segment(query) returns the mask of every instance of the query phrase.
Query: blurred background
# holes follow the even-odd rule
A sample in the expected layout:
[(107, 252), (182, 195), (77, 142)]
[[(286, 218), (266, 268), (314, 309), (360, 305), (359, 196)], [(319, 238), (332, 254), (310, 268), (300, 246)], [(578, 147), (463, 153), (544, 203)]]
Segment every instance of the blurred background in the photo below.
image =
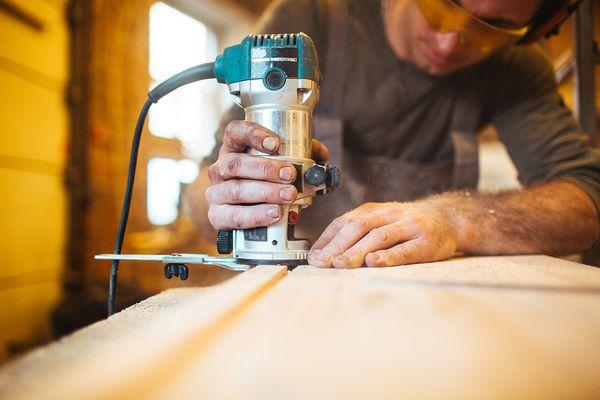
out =
[[(213, 60), (224, 47), (238, 42), (252, 31), (252, 26), (271, 0), (0, 0), (0, 162), (1, 214), (0, 252), (3, 261), (0, 270), (0, 364), (20, 353), (105, 317), (107, 285), (110, 263), (93, 261), (93, 255), (112, 251), (121, 206), (131, 137), (137, 116), (149, 88), (184, 68)], [(231, 105), (226, 87), (209, 80), (182, 88), (152, 108), (143, 138), (125, 250), (133, 253), (215, 252), (212, 232), (198, 232), (188, 219), (181, 198), (187, 186), (198, 176), (198, 164), (212, 149), (220, 114)], [(576, 97), (573, 61), (579, 53), (574, 43), (592, 45), (593, 35), (574, 35), (573, 17), (556, 36), (542, 44), (555, 66), (563, 97), (570, 108), (576, 108), (586, 131), (593, 133), (597, 124), (593, 62), (586, 72), (584, 63), (578, 65), (583, 88)], [(165, 281), (160, 265), (124, 264), (120, 271), (118, 305), (120, 309), (171, 286), (213, 285), (231, 276), (230, 272), (213, 267), (193, 268), (188, 282)], [(516, 173), (491, 127), (482, 134), (481, 189), (497, 190), (517, 187)], [(587, 24), (600, 20), (599, 13), (587, 10)], [(587, 59), (595, 62), (595, 53)]]

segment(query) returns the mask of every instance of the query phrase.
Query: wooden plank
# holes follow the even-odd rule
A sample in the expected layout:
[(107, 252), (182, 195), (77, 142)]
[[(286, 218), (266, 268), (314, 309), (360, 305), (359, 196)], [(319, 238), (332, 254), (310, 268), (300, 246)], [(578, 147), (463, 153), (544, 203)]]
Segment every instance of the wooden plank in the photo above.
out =
[(135, 315), (133, 324), (126, 313), (121, 313), (67, 338), (47, 348), (36, 351), (20, 361), (0, 371), (0, 398), (41, 399), (135, 398), (170, 379), (172, 374), (188, 362), (196, 358), (222, 329), (287, 273), (287, 268), (280, 266), (263, 266), (239, 275), (220, 285), (200, 290), (180, 302), (177, 306), (158, 314), (146, 308), (146, 303)]
[(37, 343), (45, 343), (52, 337), (50, 320), (54, 308), (59, 300), (62, 289), (61, 279), (64, 274), (64, 238), (65, 234), (64, 191), (64, 182), (60, 177), (0, 168), (0, 186), (4, 188), (0, 211), (3, 229), (5, 233), (0, 241), (0, 252), (3, 256), (3, 264), (0, 270), (0, 325), (2, 329), (0, 333), (0, 363), (16, 353)]
[(0, 241), (0, 252), (3, 256), (3, 266), (0, 270), (0, 278), (16, 278), (21, 275), (42, 269), (52, 268), (57, 270), (62, 269), (64, 260), (63, 255), (65, 236), (65, 211), (64, 182), (58, 177), (13, 170), (0, 169), (0, 184), (4, 189), (1, 202), (0, 215), (5, 233)]
[(343, 270), (300, 267), (284, 277), (285, 269), (261, 266), (214, 288), (169, 291), (37, 352), (0, 371), (0, 398), (211, 398), (252, 399), (275, 398), (543, 398), (600, 398), (600, 269), (542, 256), (465, 258), (436, 263), (391, 268)]
[[(35, 84), (19, 78), (0, 69), (0, 86), (7, 97), (1, 103), (4, 117), (0, 121), (0, 130), (10, 136), (10, 140), (5, 140), (0, 143), (0, 160), (3, 168), (23, 170), (22, 164), (27, 164), (27, 159), (32, 164), (28, 170), (33, 172), (56, 176), (61, 176), (66, 154), (66, 145), (68, 129), (68, 115), (62, 92), (56, 93), (42, 88)], [(10, 158), (24, 159), (22, 163)]]
[(191, 397), (245, 399), (280, 398), (336, 398), (353, 399), (376, 398), (600, 398), (600, 295), (591, 291), (565, 290), (572, 288), (600, 289), (600, 270), (546, 257), (464, 259), (425, 265), (384, 269), (334, 270), (298, 268), (230, 326), (196, 362), (180, 369), (154, 398), (187, 398)]
[(456, 286), (468, 285), (497, 286), (498, 288), (549, 289), (594, 291), (600, 288), (600, 269), (590, 267), (582, 264), (546, 256), (535, 255), (531, 256), (487, 257), (472, 257), (456, 258), (448, 261), (419, 264), (408, 267), (380, 268), (364, 268), (356, 271), (355, 275), (362, 278), (376, 280), (380, 279), (391, 280), (398, 284), (434, 284)]
[(26, 1), (12, 0), (3, 0), (12, 3), (16, 7), (40, 21), (43, 27), (41, 31), (34, 29), (15, 18), (10, 14), (0, 10), (0, 61), (0, 69), (8, 68), (12, 72), (25, 78), (33, 77), (33, 82), (37, 81), (34, 75), (40, 75), (41, 80), (58, 81), (54, 84), (66, 82), (68, 75), (68, 25), (65, 17), (66, 1), (60, 0), (47, 1), (43, 0), (30, 0)]

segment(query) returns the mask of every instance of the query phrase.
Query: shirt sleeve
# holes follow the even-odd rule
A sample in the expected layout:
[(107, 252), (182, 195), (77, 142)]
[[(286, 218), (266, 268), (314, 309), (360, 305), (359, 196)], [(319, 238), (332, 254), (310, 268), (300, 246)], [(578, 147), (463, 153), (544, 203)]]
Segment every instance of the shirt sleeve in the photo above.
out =
[[(313, 40), (318, 50), (320, 46), (320, 26), (319, 22), (321, 18), (319, 14), (321, 9), (319, 0), (276, 0), (268, 7), (259, 20), (255, 28), (253, 33), (294, 33), (303, 32), (309, 35)], [(202, 162), (203, 167), (213, 163), (217, 160), (219, 150), (222, 144), (224, 128), (231, 120), (240, 120), (244, 119), (244, 112), (239, 106), (235, 105), (222, 115), (219, 126), (215, 134), (215, 145), (210, 155), (204, 158)]]
[(600, 151), (590, 145), (588, 137), (577, 124), (572, 114), (565, 105), (557, 90), (552, 67), (540, 48), (533, 47), (516, 49), (504, 58), (505, 71), (502, 88), (497, 97), (497, 104), (492, 120), (498, 131), (500, 140), (505, 144), (509, 153), (519, 172), (519, 179), (525, 186), (560, 179), (566, 179), (574, 183), (587, 192), (600, 211)]

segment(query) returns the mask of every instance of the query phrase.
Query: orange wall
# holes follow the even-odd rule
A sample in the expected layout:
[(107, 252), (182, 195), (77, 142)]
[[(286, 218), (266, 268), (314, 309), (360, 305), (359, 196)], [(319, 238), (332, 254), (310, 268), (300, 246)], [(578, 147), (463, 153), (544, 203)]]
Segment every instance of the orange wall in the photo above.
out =
[(67, 0), (7, 0), (43, 24), (39, 31), (0, 8), (0, 116), (0, 217), (3, 226), (0, 235), (0, 361), (7, 358), (13, 350), (21, 349), (50, 337), (49, 316), (60, 295), (66, 221), (63, 170), (65, 163), (68, 120), (65, 92), (68, 71), (68, 31), (64, 11)]

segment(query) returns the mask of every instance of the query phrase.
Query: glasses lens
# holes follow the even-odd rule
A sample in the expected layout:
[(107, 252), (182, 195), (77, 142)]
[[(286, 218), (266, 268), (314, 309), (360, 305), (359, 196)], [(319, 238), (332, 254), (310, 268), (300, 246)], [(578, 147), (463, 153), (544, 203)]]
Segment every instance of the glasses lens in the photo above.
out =
[(478, 18), (450, 0), (415, 0), (417, 5), (423, 16), (430, 26), (435, 30), (442, 32), (457, 32), (461, 37), (461, 43), (465, 46), (472, 46), (484, 51), (490, 51), (506, 45), (515, 42), (527, 32), (527, 28), (512, 30), (499, 28), (489, 24)]

